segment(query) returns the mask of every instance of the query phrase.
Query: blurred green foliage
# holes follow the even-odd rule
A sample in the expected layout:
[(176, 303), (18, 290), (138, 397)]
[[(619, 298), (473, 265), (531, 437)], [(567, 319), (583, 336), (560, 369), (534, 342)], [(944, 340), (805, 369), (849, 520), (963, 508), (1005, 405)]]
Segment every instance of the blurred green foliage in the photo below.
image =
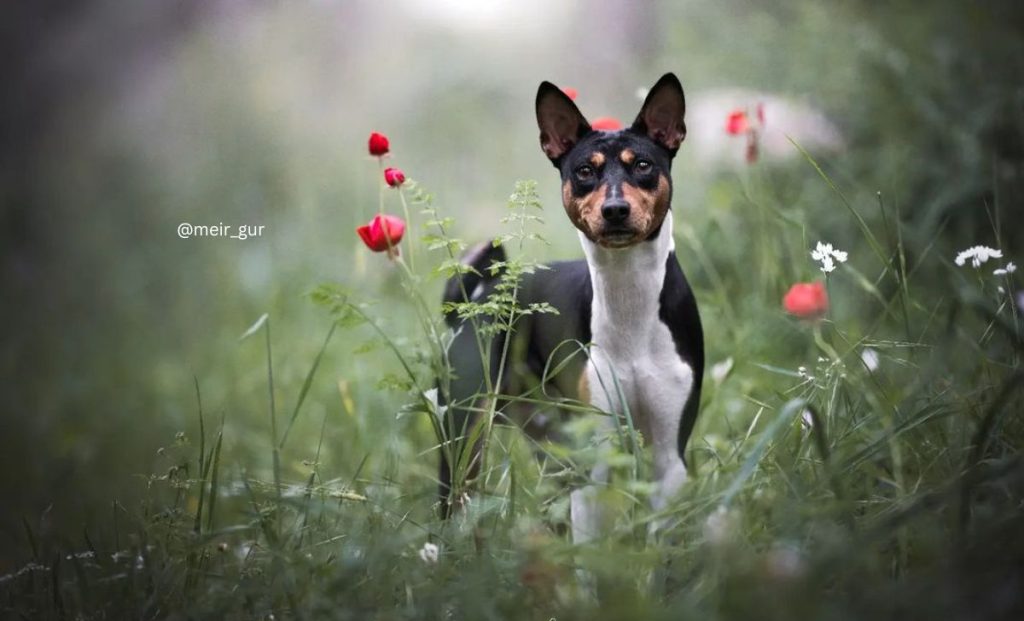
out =
[[(237, 339), (264, 311), (271, 316), (277, 411), (289, 414), (331, 323), (305, 295), (325, 280), (359, 291), (403, 347), (417, 348), (407, 299), (381, 257), (368, 255), (352, 231), (378, 210), (377, 162), (365, 156), (365, 138), (374, 129), (390, 135), (396, 164), (435, 192), (440, 213), (456, 217), (457, 236), (471, 242), (493, 236), (514, 179), (537, 178), (546, 210), (547, 258), (579, 257), (578, 241), (560, 214), (556, 175), (537, 148), (532, 96), (542, 78), (579, 87), (585, 114), (632, 117), (639, 105), (633, 92), (669, 69), (680, 75), (688, 93), (737, 85), (809, 101), (823, 109), (844, 133), (844, 150), (811, 154), (844, 196), (840, 197), (805, 158), (706, 172), (684, 144), (675, 171), (678, 251), (705, 314), (709, 361), (735, 360), (729, 382), (713, 389), (690, 447), (697, 465), (695, 499), (725, 487), (744, 461), (719, 454), (750, 449), (741, 440), (762, 406), (801, 396), (844, 419), (829, 422), (841, 458), (851, 459), (876, 420), (853, 412), (942, 413), (948, 425), (906, 436), (903, 451), (849, 472), (849, 489), (877, 489), (819, 520), (810, 448), (785, 445), (773, 474), (803, 473), (788, 488), (776, 479), (747, 507), (744, 541), (679, 570), (692, 581), (673, 602), (680, 610), (739, 619), (766, 612), (765, 602), (779, 603), (778, 614), (839, 617), (901, 612), (889, 600), (905, 596), (921, 615), (973, 614), (956, 593), (1003, 593), (998, 573), (1020, 556), (1019, 479), (992, 485), (977, 511), (991, 530), (947, 559), (948, 522), (958, 520), (941, 484), (956, 479), (998, 386), (1019, 369), (1019, 349), (988, 315), (994, 283), (982, 283), (986, 301), (976, 302), (974, 274), (951, 268), (956, 250), (987, 243), (1020, 263), (1024, 156), (1024, 11), (1019, 2), (728, 1), (712, 3), (532, 3), (510, 11), (497, 22), (472, 28), (434, 8), (395, 10), (369, 2), (270, 6), (93, 2), (73, 12), (46, 3), (10, 10), (7, 62), (15, 79), (3, 105), (2, 243), (0, 474), (0, 572), (17, 571), (46, 543), (55, 550), (87, 550), (86, 536), (120, 550), (116, 523), (167, 518), (151, 532), (171, 568), (193, 553), (178, 529), (196, 494), (170, 491), (180, 463), (194, 459), (199, 436), (194, 380), (203, 396), (207, 440), (224, 417), (221, 513), (262, 521), (239, 481), (271, 479), (265, 352), (259, 339)], [(442, 615), (454, 596), (466, 602), (466, 618), (509, 616), (523, 604), (522, 592), (500, 588), (523, 560), (538, 558), (539, 573), (562, 571), (531, 545), (567, 559), (566, 544), (512, 529), (494, 537), (505, 558), (473, 557), (470, 540), (459, 539), (458, 564), (444, 566), (446, 591), (410, 587), (385, 569), (394, 558), (416, 586), (428, 580), (425, 566), (407, 553), (424, 539), (386, 511), (403, 505), (419, 520), (430, 520), (435, 459), (425, 421), (397, 415), (407, 396), (395, 388), (398, 365), (368, 331), (348, 330), (333, 337), (280, 462), (287, 482), (301, 486), (314, 469), (330, 489), (356, 489), (380, 504), (371, 511), (322, 510), (323, 532), (342, 532), (368, 545), (324, 570), (319, 556), (284, 573), (301, 584), (308, 569), (351, 603), (352, 615), (392, 605), (414, 590), (420, 616)], [(782, 314), (778, 302), (790, 283), (818, 276), (807, 254), (819, 238), (851, 252), (850, 268), (830, 281), (838, 350), (868, 339), (881, 351), (884, 373), (847, 385), (834, 378), (809, 384), (777, 370), (815, 367), (818, 353), (804, 328)], [(790, 539), (824, 548), (821, 576), (775, 584), (750, 551), (787, 528)], [(943, 506), (943, 520), (916, 522), (915, 533), (853, 542), (841, 534), (843, 514), (883, 518)], [(247, 240), (177, 238), (179, 222), (266, 225), (265, 236)], [(1001, 458), (1018, 454), (1021, 422), (1011, 414), (994, 431), (993, 449)], [(679, 555), (695, 551), (708, 506), (694, 508)], [(858, 212), (887, 251), (902, 247), (906, 256), (874, 255), (851, 211)], [(211, 618), (236, 604), (228, 587), (207, 593)], [(620, 604), (641, 617), (653, 605), (624, 588)], [(653, 561), (627, 542), (615, 552), (645, 568)], [(325, 590), (307, 597), (311, 611), (328, 611), (333, 597)], [(799, 589), (840, 592), (836, 601), (801, 599)], [(856, 594), (855, 584), (888, 575), (875, 593)], [(763, 533), (750, 506), (762, 508), (774, 531)], [(441, 282), (428, 279), (422, 289), (437, 300)], [(885, 344), (927, 342), (921, 352)], [(901, 260), (912, 269), (905, 282), (895, 277)], [(870, 383), (892, 401), (871, 402)], [(401, 207), (392, 192), (384, 204), (396, 214)], [(892, 468), (902, 458), (908, 466), (899, 481)], [(925, 568), (901, 582), (906, 567)], [(493, 601), (468, 596), (494, 590)], [(97, 589), (95, 608), (111, 593)]]

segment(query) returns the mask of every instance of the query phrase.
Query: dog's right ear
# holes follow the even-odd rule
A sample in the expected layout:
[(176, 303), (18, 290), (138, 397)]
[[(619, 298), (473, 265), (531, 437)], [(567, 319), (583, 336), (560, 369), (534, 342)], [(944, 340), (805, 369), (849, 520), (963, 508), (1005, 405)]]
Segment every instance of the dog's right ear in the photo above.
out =
[(552, 83), (545, 81), (539, 87), (536, 99), (536, 113), (538, 125), (540, 129), (540, 141), (543, 151), (556, 167), (560, 166), (561, 158), (584, 136), (592, 130), (590, 125), (570, 98), (560, 89)]

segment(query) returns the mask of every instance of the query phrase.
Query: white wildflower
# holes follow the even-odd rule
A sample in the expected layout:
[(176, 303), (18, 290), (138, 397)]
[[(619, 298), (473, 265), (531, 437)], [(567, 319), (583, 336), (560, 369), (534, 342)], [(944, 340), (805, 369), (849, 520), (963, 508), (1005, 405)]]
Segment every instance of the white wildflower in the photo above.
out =
[(649, 93), (649, 89), (644, 87), (639, 87), (635, 92), (636, 97), (641, 101), (644, 101)]
[(997, 288), (997, 292), (1002, 295), (1003, 294), (1005, 294), (1005, 290), (1003, 286), (998, 286)]
[(861, 360), (868, 371), (872, 372), (878, 369), (880, 360), (878, 352), (871, 348), (864, 348), (860, 353)]
[(810, 410), (804, 409), (801, 415), (801, 422), (802, 426), (806, 429), (810, 429), (814, 427), (814, 417)]
[(1016, 265), (1012, 262), (1008, 262), (1005, 267), (994, 270), (993, 274), (997, 276), (1003, 276), (1011, 274), (1016, 271)]
[(847, 261), (849, 253), (833, 248), (832, 244), (826, 244), (819, 241), (815, 250), (811, 251), (811, 258), (821, 263), (821, 271), (827, 274), (835, 270), (835, 262), (843, 263)]
[(955, 259), (956, 266), (965, 266), (967, 259), (971, 259), (971, 263), (974, 268), (978, 268), (990, 258), (1002, 258), (1002, 251), (984, 246), (975, 246), (959, 252)]
[(430, 405), (432, 409), (432, 413), (439, 419), (443, 419), (448, 406), (443, 406), (439, 405), (437, 388), (432, 388), (422, 393), (424, 398)]
[(733, 366), (733, 359), (729, 357), (717, 363), (712, 366), (710, 373), (713, 380), (716, 384), (721, 384), (727, 377)]
[(429, 564), (433, 564), (437, 563), (439, 556), (439, 547), (435, 544), (427, 541), (423, 546), (418, 553), (419, 556), (422, 561)]

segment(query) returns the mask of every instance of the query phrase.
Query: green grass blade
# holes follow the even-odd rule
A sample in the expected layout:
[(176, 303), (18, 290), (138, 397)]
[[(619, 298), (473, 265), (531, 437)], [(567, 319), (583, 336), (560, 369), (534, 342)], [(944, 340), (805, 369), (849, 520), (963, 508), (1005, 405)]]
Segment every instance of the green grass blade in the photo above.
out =
[(844, 205), (852, 214), (869, 244), (883, 265), (888, 265), (885, 253), (875, 236), (868, 226), (866, 222), (835, 184), (828, 174), (824, 171), (813, 157), (799, 144), (791, 137), (787, 135), (787, 139), (802, 155), (836, 194)]
[(199, 466), (198, 489), (199, 494), (196, 511), (193, 523), (193, 531), (197, 534), (201, 534), (203, 508), (204, 506), (206, 481), (205, 446), (205, 431), (204, 418), (199, 385), (197, 377), (193, 376), (198, 408), (199, 430), (199, 453), (198, 462)]
[(210, 477), (209, 498), (207, 513), (206, 530), (209, 531), (213, 529), (216, 504), (218, 495), (219, 479), (219, 475), (222, 443), (224, 431), (224, 419), (222, 415), (221, 424), (213, 451), (211, 460), (212, 464)]
[(791, 422), (793, 418), (801, 412), (807, 405), (806, 401), (802, 399), (793, 399), (785, 404), (778, 415), (763, 432), (737, 475), (724, 493), (721, 505), (727, 507), (755, 471), (770, 442)]
[(254, 334), (269, 320), (269, 313), (264, 313), (239, 337), (238, 341), (243, 341)]
[(290, 432), (300, 412), (302, 406), (312, 384), (316, 372), (320, 364), (329, 343), (337, 327), (337, 322), (332, 322), (331, 326), (315, 359), (305, 378), (288, 424), (283, 433), (278, 448), (283, 449)]

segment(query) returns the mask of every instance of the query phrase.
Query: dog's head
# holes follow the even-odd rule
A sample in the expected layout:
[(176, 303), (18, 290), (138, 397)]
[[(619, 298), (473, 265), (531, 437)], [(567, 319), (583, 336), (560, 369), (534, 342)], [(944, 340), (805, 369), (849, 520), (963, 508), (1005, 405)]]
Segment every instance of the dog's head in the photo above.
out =
[(553, 84), (545, 81), (540, 85), (535, 102), (542, 149), (561, 173), (563, 203), (570, 220), (591, 242), (607, 248), (624, 248), (651, 238), (657, 234), (670, 207), (672, 191), (671, 162), (686, 134), (684, 92), (675, 74), (669, 73), (661, 78), (650, 91), (634, 123), (627, 129), (612, 131), (595, 131), (569, 97)]

